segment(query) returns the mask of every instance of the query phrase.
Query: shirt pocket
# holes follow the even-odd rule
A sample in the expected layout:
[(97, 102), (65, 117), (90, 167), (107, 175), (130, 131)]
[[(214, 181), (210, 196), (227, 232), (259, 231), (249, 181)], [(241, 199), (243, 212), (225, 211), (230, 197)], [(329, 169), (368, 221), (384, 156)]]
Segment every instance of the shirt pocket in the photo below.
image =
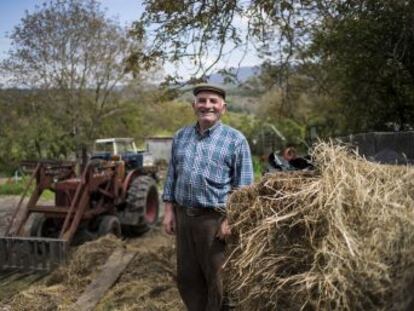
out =
[(215, 159), (210, 159), (206, 168), (205, 174), (204, 175), (209, 185), (219, 188), (223, 188), (224, 186), (230, 182), (230, 168), (224, 163)]

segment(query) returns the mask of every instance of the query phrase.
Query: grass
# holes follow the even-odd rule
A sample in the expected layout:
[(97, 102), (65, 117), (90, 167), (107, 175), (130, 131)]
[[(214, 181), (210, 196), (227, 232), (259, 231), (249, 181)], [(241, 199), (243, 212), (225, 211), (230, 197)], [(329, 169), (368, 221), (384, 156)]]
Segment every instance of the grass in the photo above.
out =
[(53, 192), (50, 190), (44, 190), (42, 194), (40, 199), (42, 200), (49, 201), (54, 200), (55, 196), (54, 192)]
[(254, 175), (254, 179), (256, 182), (260, 180), (262, 177), (263, 168), (263, 164), (262, 162), (258, 156), (253, 156), (253, 165)]
[[(5, 184), (0, 185), (0, 196), (5, 195), (22, 195), (26, 187), (28, 180), (29, 179), (25, 177), (17, 181), (15, 181), (11, 180), (10, 182), (6, 182)], [(41, 196), (42, 201), (43, 200), (53, 200), (54, 198), (54, 194), (53, 192), (49, 190), (44, 190)], [(29, 190), (27, 194), (29, 197), (35, 187), (32, 185)]]
[(27, 179), (24, 178), (24, 179), (17, 181), (13, 181), (11, 180), (1, 185), (0, 186), (0, 195), (21, 195), (23, 192), (25, 188), (27, 183)]

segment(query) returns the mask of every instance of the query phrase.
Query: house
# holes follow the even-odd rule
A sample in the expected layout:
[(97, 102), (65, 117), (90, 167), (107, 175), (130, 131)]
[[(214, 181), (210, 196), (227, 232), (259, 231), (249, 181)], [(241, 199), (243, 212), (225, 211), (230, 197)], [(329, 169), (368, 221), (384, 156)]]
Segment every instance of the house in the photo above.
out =
[(168, 163), (171, 157), (172, 139), (172, 137), (149, 137), (145, 139), (145, 142), (147, 151), (151, 153), (155, 161), (165, 161)]

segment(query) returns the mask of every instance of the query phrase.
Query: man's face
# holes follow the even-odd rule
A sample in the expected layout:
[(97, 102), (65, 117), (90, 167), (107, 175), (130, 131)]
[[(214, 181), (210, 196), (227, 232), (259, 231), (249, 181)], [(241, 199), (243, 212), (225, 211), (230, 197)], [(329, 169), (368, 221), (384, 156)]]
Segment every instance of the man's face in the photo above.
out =
[(198, 121), (201, 126), (210, 126), (216, 123), (220, 119), (221, 115), (225, 112), (226, 108), (225, 102), (224, 102), (223, 98), (216, 94), (212, 92), (204, 92), (204, 91), (197, 94), (195, 101), (192, 105), (195, 113), (197, 117)]

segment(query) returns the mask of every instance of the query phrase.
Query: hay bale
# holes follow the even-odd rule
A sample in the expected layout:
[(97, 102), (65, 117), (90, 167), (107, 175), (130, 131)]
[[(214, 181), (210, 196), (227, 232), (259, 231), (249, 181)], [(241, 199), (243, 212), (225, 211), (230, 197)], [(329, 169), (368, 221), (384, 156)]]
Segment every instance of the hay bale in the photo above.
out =
[(228, 215), (234, 236), (230, 242), (230, 256), (225, 268), (229, 289), (239, 303), (239, 310), (408, 310), (411, 303), (414, 281), (414, 169), (404, 166), (390, 166), (371, 163), (348, 151), (346, 147), (321, 144), (315, 148), (313, 155), (317, 169), (314, 173), (297, 172), (273, 175), (246, 189), (233, 193), (229, 200)]

